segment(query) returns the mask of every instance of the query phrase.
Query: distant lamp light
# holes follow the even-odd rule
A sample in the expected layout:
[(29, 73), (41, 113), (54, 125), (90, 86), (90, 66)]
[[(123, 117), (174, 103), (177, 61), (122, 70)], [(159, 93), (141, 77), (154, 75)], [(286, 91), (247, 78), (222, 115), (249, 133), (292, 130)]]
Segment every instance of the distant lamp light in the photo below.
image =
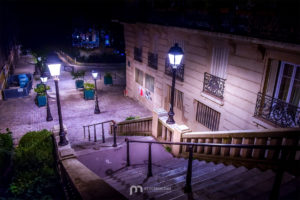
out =
[(93, 78), (96, 79), (97, 79), (98, 73), (99, 72), (93, 71), (92, 74)]
[(41, 61), (42, 60), (41, 57), (36, 58), (39, 60), (37, 61)]
[(181, 62), (183, 57), (183, 52), (181, 48), (179, 47), (177, 43), (174, 43), (176, 44), (172, 47), (170, 49), (168, 53), (169, 61), (173, 68), (176, 69), (178, 65), (180, 65)]
[(49, 77), (44, 76), (46, 77), (40, 77), (40, 78), (42, 82), (42, 83), (46, 83), (48, 78)]
[(60, 74), (60, 72), (61, 64), (49, 64), (48, 67), (50, 71), (51, 76), (59, 76)]

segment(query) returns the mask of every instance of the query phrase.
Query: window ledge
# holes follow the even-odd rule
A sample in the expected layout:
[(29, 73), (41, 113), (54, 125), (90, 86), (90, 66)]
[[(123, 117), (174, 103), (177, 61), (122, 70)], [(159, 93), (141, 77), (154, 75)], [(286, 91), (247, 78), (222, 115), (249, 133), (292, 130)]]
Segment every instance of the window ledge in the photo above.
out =
[(224, 105), (224, 100), (220, 99), (217, 98), (212, 96), (213, 95), (208, 94), (205, 92), (201, 92), (201, 96), (202, 96), (218, 104), (222, 106)]
[(265, 122), (265, 120), (263, 120), (254, 116), (253, 117), (253, 123), (257, 126), (263, 127), (263, 128), (267, 129), (271, 129), (276, 128), (275, 124), (273, 127), (270, 123)]

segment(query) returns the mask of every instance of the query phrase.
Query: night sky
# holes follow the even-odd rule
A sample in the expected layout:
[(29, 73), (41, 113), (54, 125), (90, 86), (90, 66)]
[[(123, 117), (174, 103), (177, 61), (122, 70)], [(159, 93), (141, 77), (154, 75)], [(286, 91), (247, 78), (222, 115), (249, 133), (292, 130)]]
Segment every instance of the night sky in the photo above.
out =
[[(4, 23), (7, 30), (0, 30), (3, 33), (9, 36), (14, 35), (18, 43), (22, 44), (26, 47), (37, 48), (41, 46), (50, 45), (58, 47), (61, 45), (71, 45), (71, 34), (74, 28), (80, 27), (84, 28), (88, 28), (94, 25), (98, 26), (109, 23), (113, 19), (119, 19), (124, 18), (136, 20), (141, 20), (148, 14), (150, 9), (158, 11), (165, 10), (169, 12), (174, 10), (179, 11), (179, 15), (175, 14), (174, 17), (178, 17), (186, 11), (191, 11), (195, 13), (207, 10), (212, 16), (223, 7), (228, 7), (231, 13), (236, 13), (237, 6), (241, 10), (246, 10), (251, 7), (253, 11), (260, 13), (266, 13), (270, 12), (275, 16), (283, 15), (283, 18), (279, 18), (282, 25), (279, 29), (284, 33), (292, 33), (297, 40), (300, 40), (296, 35), (300, 32), (300, 1), (294, 0), (84, 0), (0, 0), (0, 20)], [(156, 18), (155, 21), (160, 21), (161, 17), (152, 13), (149, 18)], [(172, 22), (168, 22), (169, 24), (179, 26), (175, 18)], [(218, 20), (213, 19), (211, 23), (218, 23)], [(209, 31), (222, 31), (214, 28)], [(188, 14), (184, 18), (188, 22)], [(283, 39), (289, 39), (289, 36)], [(284, 31), (281, 27), (285, 27)]]

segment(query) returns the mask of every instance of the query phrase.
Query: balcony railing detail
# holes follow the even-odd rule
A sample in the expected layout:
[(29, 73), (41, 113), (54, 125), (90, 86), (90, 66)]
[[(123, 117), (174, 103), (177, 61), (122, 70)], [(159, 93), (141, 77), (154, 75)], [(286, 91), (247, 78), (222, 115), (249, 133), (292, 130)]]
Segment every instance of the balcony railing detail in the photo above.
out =
[(204, 74), (204, 78), (203, 91), (217, 97), (221, 99), (223, 99), (224, 90), (225, 86), (225, 80), (227, 80), (213, 75), (206, 72)]
[(264, 95), (262, 93), (258, 93), (257, 99), (254, 116), (262, 118), (278, 126), (283, 127), (299, 127), (300, 123), (300, 107), (295, 106), (285, 102), (279, 99), (274, 98), (270, 96)]
[[(178, 66), (176, 70), (176, 79), (179, 80), (183, 82), (184, 80), (184, 64), (182, 64)], [(169, 62), (168, 58), (166, 58), (165, 63), (165, 74), (171, 76), (172, 78), (172, 67)]]
[(134, 47), (134, 60), (136, 60), (140, 62), (142, 62), (142, 48), (140, 48)]
[(158, 63), (158, 55), (154, 53), (148, 52), (148, 66), (154, 69), (157, 69)]

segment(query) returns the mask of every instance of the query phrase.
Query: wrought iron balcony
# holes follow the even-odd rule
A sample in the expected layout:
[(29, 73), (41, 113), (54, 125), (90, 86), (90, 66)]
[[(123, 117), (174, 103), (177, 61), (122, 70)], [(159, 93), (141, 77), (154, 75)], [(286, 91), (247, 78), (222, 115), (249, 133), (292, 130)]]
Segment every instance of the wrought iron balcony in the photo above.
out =
[(150, 52), (148, 52), (148, 66), (154, 69), (157, 69), (158, 63), (158, 55)]
[[(178, 66), (176, 70), (176, 79), (182, 81), (183, 83), (184, 79), (184, 64), (182, 64)], [(165, 63), (165, 74), (171, 76), (172, 78), (172, 67), (169, 62), (169, 60), (170, 59), (166, 58)]]
[(210, 74), (206, 72), (204, 74), (204, 80), (203, 91), (217, 97), (221, 99), (223, 99), (224, 90), (225, 86), (225, 80), (227, 80)]
[(254, 116), (264, 119), (276, 125), (284, 128), (289, 127), (299, 127), (300, 123), (300, 107), (295, 106), (285, 102), (279, 99), (274, 98), (270, 96), (264, 95), (262, 93), (258, 93), (257, 99)]
[(134, 47), (134, 59), (140, 62), (142, 62), (142, 48), (140, 48)]

